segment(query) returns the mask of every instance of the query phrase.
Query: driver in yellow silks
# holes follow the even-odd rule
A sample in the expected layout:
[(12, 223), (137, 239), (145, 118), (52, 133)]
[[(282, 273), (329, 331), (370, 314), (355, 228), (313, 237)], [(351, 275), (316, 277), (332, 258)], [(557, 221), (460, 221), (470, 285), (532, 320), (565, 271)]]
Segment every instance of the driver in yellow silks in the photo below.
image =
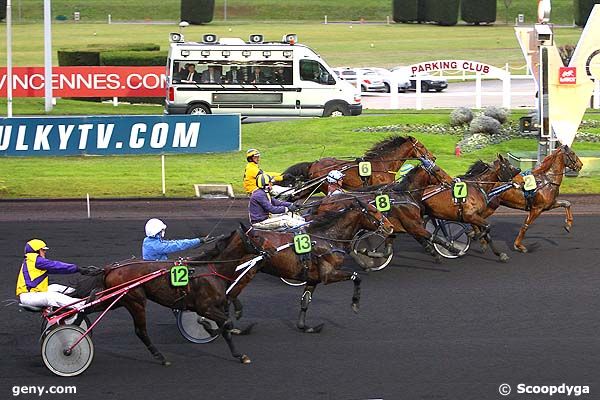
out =
[[(283, 176), (279, 173), (267, 172), (262, 171), (259, 166), (260, 158), (260, 154), (259, 150), (251, 148), (246, 153), (246, 158), (248, 162), (245, 168), (243, 183), (244, 188), (247, 194), (250, 194), (257, 189), (256, 179), (259, 174), (263, 173), (267, 174), (273, 178), (275, 182), (280, 182), (283, 180)], [(273, 195), (276, 195), (282, 191), (289, 188), (286, 188), (274, 185), (272, 191)]]

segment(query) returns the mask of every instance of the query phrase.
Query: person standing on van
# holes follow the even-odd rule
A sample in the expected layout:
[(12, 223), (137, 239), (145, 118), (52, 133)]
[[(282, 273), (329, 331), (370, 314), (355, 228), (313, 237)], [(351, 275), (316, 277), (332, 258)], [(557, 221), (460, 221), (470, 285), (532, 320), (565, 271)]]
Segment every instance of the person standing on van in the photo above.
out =
[(203, 71), (201, 77), (200, 82), (203, 83), (213, 83), (220, 84), (221, 82), (221, 75), (218, 71), (214, 66), (209, 66), (207, 70)]
[(199, 82), (201, 78), (201, 74), (197, 73), (195, 68), (195, 64), (191, 63), (188, 66), (187, 76), (183, 79), (186, 81), (193, 82)]
[[(250, 194), (256, 190), (257, 186), (256, 182), (257, 176), (263, 172), (259, 165), (260, 159), (260, 153), (258, 149), (250, 148), (246, 153), (246, 158), (248, 162), (245, 168), (244, 174), (243, 185), (246, 193)], [(275, 182), (280, 182), (283, 180), (283, 176), (279, 173), (265, 172), (273, 178)], [(284, 189), (276, 185), (274, 193), (279, 193)]]
[(260, 67), (256, 66), (250, 78), (250, 83), (257, 84), (265, 83), (266, 79), (264, 73), (262, 72)]
[(231, 66), (230, 70), (226, 72), (226, 83), (235, 84), (239, 84), (242, 80), (241, 72), (239, 71), (237, 66)]

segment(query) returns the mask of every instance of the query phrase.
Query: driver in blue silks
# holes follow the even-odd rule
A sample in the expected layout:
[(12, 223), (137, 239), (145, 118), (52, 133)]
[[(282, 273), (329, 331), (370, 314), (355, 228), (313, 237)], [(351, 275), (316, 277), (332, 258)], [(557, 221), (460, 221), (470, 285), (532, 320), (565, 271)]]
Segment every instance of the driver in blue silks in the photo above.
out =
[(153, 218), (148, 220), (145, 226), (145, 231), (146, 235), (142, 245), (142, 256), (144, 260), (149, 260), (158, 261), (167, 260), (170, 253), (178, 252), (199, 246), (202, 244), (210, 243), (222, 237), (212, 237), (176, 240), (165, 240), (164, 236), (167, 225), (159, 219)]

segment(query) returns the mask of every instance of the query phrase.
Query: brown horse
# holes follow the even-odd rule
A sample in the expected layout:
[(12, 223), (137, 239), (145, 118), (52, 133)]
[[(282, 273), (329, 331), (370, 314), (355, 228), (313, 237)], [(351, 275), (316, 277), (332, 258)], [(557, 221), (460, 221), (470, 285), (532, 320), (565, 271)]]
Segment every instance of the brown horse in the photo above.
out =
[[(374, 207), (353, 196), (345, 196), (335, 203), (335, 210), (314, 218), (306, 229), (312, 243), (312, 251), (306, 255), (298, 255), (291, 247), (274, 254), (273, 249), (294, 241), (294, 233), (268, 231), (252, 229), (247, 233), (252, 243), (260, 249), (272, 254), (261, 265), (260, 271), (279, 277), (292, 280), (307, 281), (301, 299), (301, 308), (297, 323), (297, 327), (305, 333), (319, 333), (324, 324), (314, 327), (306, 326), (306, 314), (316, 287), (319, 283), (328, 284), (350, 280), (355, 284), (352, 299), (352, 309), (357, 313), (359, 308), (361, 278), (356, 272), (352, 272), (340, 270), (345, 256), (350, 250), (350, 244), (355, 234), (361, 229), (365, 229), (373, 231), (382, 230), (386, 234), (391, 234), (393, 229), (390, 221)], [(230, 295), (233, 299), (237, 294), (235, 290)], [(238, 285), (241, 291), (242, 285)]]
[[(530, 201), (521, 188), (508, 190), (491, 202), (485, 215), (490, 215), (501, 205), (511, 208), (528, 211), (528, 215), (520, 229), (519, 233), (514, 242), (514, 249), (523, 252), (527, 252), (527, 248), (521, 243), (528, 228), (542, 212), (559, 207), (565, 208), (565, 231), (570, 232), (573, 221), (570, 202), (566, 200), (557, 200), (566, 166), (575, 171), (580, 171), (583, 165), (581, 161), (569, 146), (563, 145), (558, 148), (549, 155), (536, 167), (532, 170), (532, 174), (535, 178), (537, 187)], [(524, 177), (520, 176), (516, 178), (522, 181)]]
[[(232, 356), (244, 363), (252, 362), (248, 356), (237, 351), (232, 341), (231, 333), (232, 325), (227, 316), (226, 309), (227, 301), (226, 290), (236, 276), (236, 266), (255, 256), (253, 248), (247, 246), (245, 236), (242, 231), (234, 231), (226, 238), (219, 240), (214, 248), (203, 256), (202, 260), (210, 260), (210, 264), (194, 262), (184, 262), (184, 264), (193, 266), (188, 285), (180, 287), (171, 286), (168, 274), (159, 277), (129, 291), (117, 304), (126, 308), (133, 318), (136, 334), (155, 358), (165, 365), (170, 364), (149, 338), (146, 325), (146, 301), (150, 300), (172, 309), (193, 311), (217, 323), (218, 329), (215, 333), (208, 324), (204, 327), (213, 335), (221, 333), (229, 346)], [(96, 288), (105, 290), (116, 287), (152, 272), (173, 267), (175, 261), (155, 261), (130, 260), (105, 267), (105, 273), (93, 283)], [(78, 290), (83, 293), (88, 292), (90, 281), (79, 286)], [(104, 302), (102, 303), (91, 311), (93, 312), (102, 311)]]
[(487, 192), (499, 181), (506, 182), (520, 172), (499, 154), (497, 159), (490, 165), (480, 161), (475, 162), (466, 174), (459, 178), (467, 184), (467, 196), (464, 203), (456, 203), (453, 197), (451, 188), (452, 178), (442, 169), (432, 164), (427, 167), (419, 166), (410, 171), (402, 181), (389, 187), (386, 191), (391, 195), (392, 207), (388, 217), (394, 225), (396, 232), (406, 232), (412, 235), (431, 254), (439, 261), (439, 257), (434, 251), (432, 244), (436, 242), (455, 254), (459, 251), (442, 238), (432, 236), (424, 227), (423, 215), (427, 214), (439, 219), (463, 222), (478, 226), (482, 232), (481, 237), (489, 244), (495, 254), (503, 261), (508, 261), (508, 256), (504, 253), (499, 252), (493, 244), (490, 234), (490, 227), (483, 215), (487, 207)]
[[(312, 162), (303, 162), (289, 167), (283, 174), (286, 178), (281, 185), (292, 185), (306, 190), (297, 191), (292, 200), (303, 198), (318, 192), (327, 193), (327, 185), (323, 180), (332, 169), (342, 170), (345, 175), (343, 183), (343, 189), (352, 190), (363, 187), (390, 183), (394, 181), (397, 172), (406, 160), (424, 157), (432, 160), (436, 158), (423, 144), (413, 137), (393, 136), (376, 144), (360, 158), (355, 160), (344, 160), (333, 158), (325, 158)], [(359, 165), (360, 161), (369, 161), (371, 165), (371, 176), (361, 177), (359, 173)]]

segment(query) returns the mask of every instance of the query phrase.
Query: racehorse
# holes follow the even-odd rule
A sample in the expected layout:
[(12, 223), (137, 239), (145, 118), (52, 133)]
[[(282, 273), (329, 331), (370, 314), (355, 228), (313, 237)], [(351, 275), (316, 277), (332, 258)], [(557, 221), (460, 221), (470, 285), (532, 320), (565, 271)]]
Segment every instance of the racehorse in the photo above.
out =
[(570, 232), (573, 221), (570, 202), (566, 200), (557, 200), (566, 166), (575, 171), (580, 171), (583, 165), (581, 161), (572, 149), (566, 145), (562, 145), (543, 159), (541, 163), (531, 171), (537, 186), (534, 193), (527, 197), (522, 188), (508, 190), (491, 202), (485, 215), (490, 215), (501, 205), (511, 208), (528, 211), (528, 215), (520, 229), (519, 233), (514, 242), (514, 249), (521, 252), (527, 252), (527, 248), (522, 244), (526, 231), (533, 222), (542, 212), (559, 207), (565, 208), (565, 231)]
[[(319, 333), (324, 324), (313, 327), (306, 326), (306, 314), (316, 288), (319, 283), (328, 284), (350, 280), (355, 284), (352, 299), (352, 308), (355, 312), (359, 311), (361, 278), (357, 273), (340, 270), (345, 256), (350, 250), (350, 244), (355, 234), (361, 229), (376, 231), (382, 231), (386, 234), (392, 234), (393, 228), (389, 220), (374, 207), (353, 196), (344, 196), (336, 202), (336, 210), (315, 217), (305, 230), (312, 242), (312, 251), (304, 255), (296, 253), (294, 249), (288, 248), (275, 253), (274, 248), (294, 241), (295, 233), (251, 229), (246, 233), (258, 251), (268, 251), (270, 255), (261, 265), (260, 271), (285, 279), (306, 281), (301, 300), (301, 308), (297, 323), (297, 328), (306, 333)], [(232, 299), (237, 296), (236, 289), (242, 290), (244, 282), (240, 282), (230, 295)]]
[[(352, 190), (367, 186), (391, 183), (395, 180), (395, 175), (406, 160), (424, 157), (435, 161), (435, 156), (420, 142), (413, 137), (392, 136), (376, 144), (360, 158), (355, 160), (344, 160), (333, 158), (323, 158), (313, 162), (304, 162), (293, 165), (284, 171), (283, 175), (285, 178), (281, 185), (298, 186), (307, 190), (301, 190), (290, 200), (297, 200), (318, 192), (327, 193), (327, 185), (324, 178), (333, 168), (342, 171), (345, 175), (343, 182), (343, 189)], [(371, 165), (371, 176), (362, 177), (359, 173), (359, 165), (360, 161), (369, 161)]]
[(412, 169), (402, 181), (389, 187), (389, 191), (392, 201), (392, 206), (389, 217), (395, 228), (396, 232), (408, 231), (431, 254), (439, 261), (439, 256), (434, 252), (432, 243), (440, 244), (453, 253), (458, 253), (458, 250), (441, 238), (434, 237), (425, 229), (422, 215), (427, 214), (439, 219), (458, 221), (478, 226), (481, 232), (481, 236), (490, 246), (495, 254), (503, 261), (508, 261), (508, 256), (504, 253), (499, 252), (493, 244), (490, 233), (490, 227), (483, 215), (487, 208), (487, 192), (498, 182), (508, 182), (521, 170), (516, 169), (499, 154), (497, 159), (490, 165), (479, 160), (472, 165), (466, 174), (458, 178), (467, 185), (467, 195), (464, 202), (457, 202), (453, 197), (452, 188), (453, 180), (444, 170), (429, 162), (427, 167), (419, 166)]
[[(231, 335), (232, 323), (228, 319), (226, 311), (227, 302), (226, 289), (235, 278), (237, 265), (253, 257), (253, 248), (247, 248), (243, 232), (234, 231), (226, 238), (219, 240), (213, 249), (200, 258), (210, 260), (210, 264), (191, 261), (182, 263), (186, 265), (195, 265), (187, 286), (175, 287), (169, 283), (169, 273), (145, 283), (129, 291), (117, 304), (126, 308), (133, 318), (136, 334), (146, 346), (152, 355), (164, 365), (170, 364), (149, 338), (146, 325), (146, 301), (150, 300), (172, 309), (193, 311), (215, 322), (219, 328), (216, 332), (207, 323), (205, 328), (213, 336), (221, 332), (229, 347), (232, 355), (243, 363), (251, 363), (250, 358), (245, 354), (238, 353), (233, 343)], [(113, 288), (160, 269), (168, 269), (174, 266), (175, 261), (155, 261), (129, 260), (104, 267), (104, 274), (91, 284), (98, 289), (108, 289)], [(89, 292), (90, 281), (77, 288), (82, 293)], [(102, 311), (102, 305), (94, 308), (92, 312)]]

